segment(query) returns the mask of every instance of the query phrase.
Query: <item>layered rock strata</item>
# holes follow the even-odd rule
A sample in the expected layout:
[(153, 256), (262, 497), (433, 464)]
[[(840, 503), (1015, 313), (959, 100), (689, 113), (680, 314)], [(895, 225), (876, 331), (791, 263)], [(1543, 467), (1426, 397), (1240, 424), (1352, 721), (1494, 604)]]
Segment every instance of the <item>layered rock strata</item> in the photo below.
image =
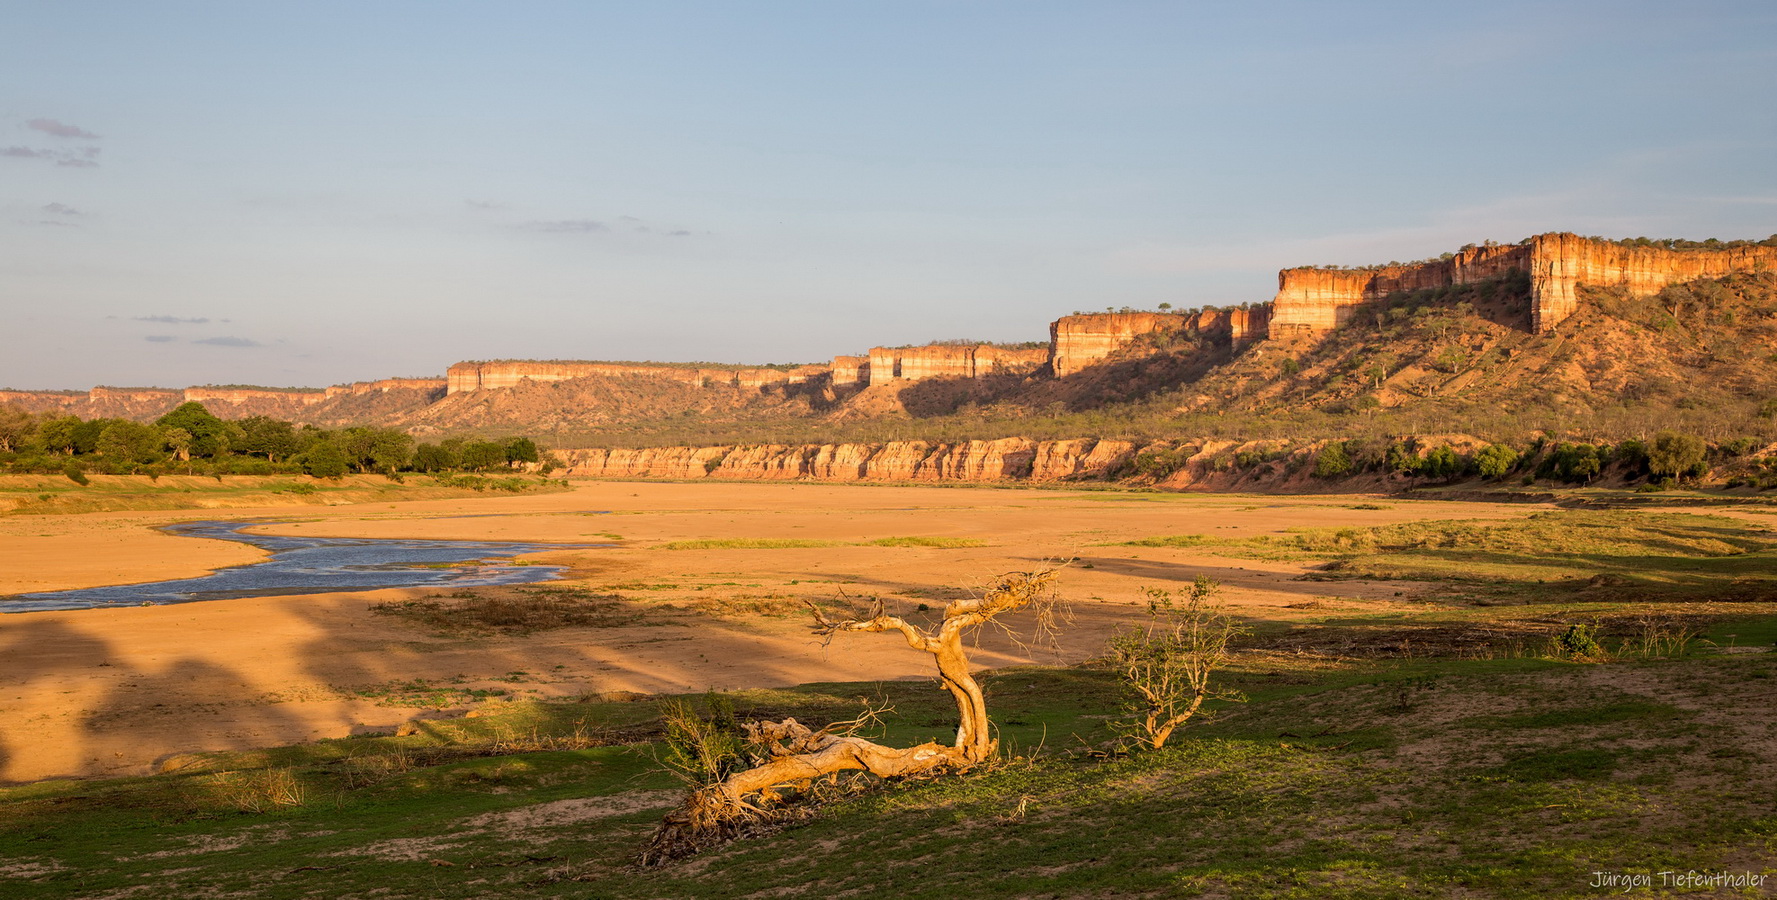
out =
[(869, 384), (870, 360), (868, 356), (835, 356), (830, 364), (831, 382), (834, 387), (852, 387)]
[(1701, 279), (1723, 277), (1735, 273), (1777, 270), (1777, 248), (1757, 246), (1711, 249), (1672, 250), (1652, 247), (1626, 247), (1615, 243), (1594, 241), (1574, 234), (1558, 233), (1533, 237), (1530, 270), (1532, 282), (1532, 326), (1538, 332), (1549, 330), (1572, 314), (1578, 307), (1577, 285), (1620, 286), (1641, 297), (1657, 293), (1667, 285)]
[(452, 365), (447, 372), (447, 393), (514, 387), (525, 381), (550, 382), (589, 377), (653, 376), (665, 378), (696, 386), (722, 385), (747, 388), (761, 388), (773, 385), (804, 383), (829, 376), (828, 366), (764, 367), (715, 367), (691, 365), (587, 362), (558, 362), (514, 360), (491, 362), (462, 362)]
[(1212, 308), (1180, 313), (1123, 312), (1066, 316), (1051, 323), (1050, 365), (1056, 377), (1065, 377), (1124, 352), (1145, 336), (1181, 332), (1223, 338), (1239, 346), (1265, 334), (1269, 315), (1269, 307), (1262, 305), (1249, 308)]
[(1547, 233), (1514, 245), (1469, 247), (1447, 258), (1420, 263), (1347, 270), (1310, 267), (1286, 269), (1279, 272), (1279, 289), (1273, 300), (1268, 334), (1274, 338), (1329, 330), (1346, 321), (1357, 307), (1400, 291), (1413, 291), (1465, 284), (1522, 272), (1530, 277), (1530, 323), (1535, 332), (1548, 332), (1578, 309), (1578, 286), (1621, 286), (1638, 295), (1650, 295), (1670, 284), (1737, 273), (1777, 269), (1777, 248), (1757, 246), (1673, 250), (1653, 247), (1630, 247), (1567, 233)]
[(397, 390), (416, 390), (435, 393), (442, 397), (447, 389), (447, 380), (443, 378), (394, 378), (372, 381), (330, 386), (325, 389), (325, 396), (329, 399), (342, 396), (358, 396), (382, 393)]
[(868, 359), (868, 384), (876, 386), (897, 380), (916, 381), (934, 378), (976, 378), (994, 374), (1030, 374), (1040, 370), (1049, 360), (1049, 349), (1044, 347), (1028, 348), (1003, 347), (990, 344), (970, 345), (936, 344), (916, 347), (892, 348), (871, 348)]
[(1044, 481), (1106, 478), (1120, 469), (1140, 450), (1134, 442), (1085, 440), (1036, 442), (1021, 437), (987, 441), (941, 442), (910, 441), (873, 444), (774, 445), (564, 450), (555, 453), (564, 462), (564, 474), (581, 477), (651, 477), (676, 479), (797, 480), (849, 482), (947, 481), (952, 482)]
[(1268, 334), (1273, 338), (1329, 330), (1345, 322), (1359, 305), (1378, 300), (1396, 291), (1415, 291), (1475, 282), (1500, 277), (1514, 271), (1528, 271), (1533, 247), (1526, 245), (1470, 247), (1446, 259), (1416, 264), (1382, 266), (1352, 270), (1303, 267), (1280, 270), (1278, 292), (1273, 299)]

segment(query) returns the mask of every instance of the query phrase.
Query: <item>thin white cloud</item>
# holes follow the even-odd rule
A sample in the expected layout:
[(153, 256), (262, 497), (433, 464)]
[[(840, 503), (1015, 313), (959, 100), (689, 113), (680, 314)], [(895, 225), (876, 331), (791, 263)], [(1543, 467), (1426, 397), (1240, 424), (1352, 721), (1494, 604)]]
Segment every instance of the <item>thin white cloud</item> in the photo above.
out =
[(36, 131), (56, 137), (89, 140), (99, 140), (100, 136), (81, 127), (48, 118), (36, 118), (26, 122), (26, 127)]
[(97, 167), (101, 148), (91, 147), (56, 149), (46, 149), (15, 145), (0, 148), (0, 157), (22, 159), (38, 159), (51, 162), (59, 166), (85, 168)]
[(611, 227), (602, 222), (594, 220), (556, 220), (552, 221), (536, 221), (524, 223), (518, 226), (521, 230), (543, 233), (562, 234), (583, 234), (609, 232)]
[(194, 340), (191, 343), (234, 348), (247, 348), (264, 346), (259, 342), (245, 338), (233, 336), (221, 336)]
[(206, 324), (211, 320), (204, 317), (187, 318), (168, 315), (153, 315), (132, 317), (134, 321), (168, 324)]

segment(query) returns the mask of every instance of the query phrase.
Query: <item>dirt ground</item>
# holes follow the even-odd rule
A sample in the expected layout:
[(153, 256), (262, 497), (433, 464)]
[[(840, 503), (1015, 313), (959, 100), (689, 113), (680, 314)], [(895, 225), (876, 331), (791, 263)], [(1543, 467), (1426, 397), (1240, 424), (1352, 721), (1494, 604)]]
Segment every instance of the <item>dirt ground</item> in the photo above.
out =
[[(881, 597), (892, 611), (933, 616), (946, 600), (1001, 573), (1077, 556), (1061, 580), (1076, 617), (1055, 649), (1025, 649), (1001, 635), (986, 635), (975, 658), (982, 666), (1079, 661), (1095, 654), (1112, 628), (1140, 611), (1141, 588), (1185, 586), (1201, 572), (1219, 581), (1234, 611), (1259, 620), (1292, 620), (1315, 614), (1303, 602), (1332, 593), (1377, 604), (1404, 603), (1413, 586), (1378, 582), (1326, 584), (1296, 580), (1305, 564), (1212, 558), (1189, 550), (1104, 545), (1181, 532), (1247, 537), (1302, 526), (1371, 525), (1426, 519), (1520, 517), (1542, 507), (1323, 496), (1301, 497), (793, 484), (579, 482), (568, 493), (320, 507), (0, 517), (0, 595), (183, 578), (260, 559), (260, 551), (237, 543), (170, 536), (155, 527), (188, 519), (284, 519), (257, 527), (267, 533), (349, 537), (508, 540), (611, 544), (530, 555), (526, 561), (570, 567), (563, 585), (623, 596), (626, 624), (509, 635), (440, 634), (370, 607), (387, 601), (438, 596), (437, 589), (403, 589), (0, 616), (0, 781), (150, 772), (191, 751), (260, 747), (391, 729), (417, 717), (461, 714), (471, 691), (505, 691), (509, 697), (561, 697), (620, 691), (650, 693), (930, 676), (927, 661), (888, 636), (844, 635), (826, 647), (811, 637), (798, 602)], [(852, 542), (907, 536), (973, 539), (984, 545), (958, 548), (851, 546), (780, 549), (667, 549), (662, 543), (691, 540), (788, 539)], [(417, 680), (455, 692), (445, 710), (378, 704)]]

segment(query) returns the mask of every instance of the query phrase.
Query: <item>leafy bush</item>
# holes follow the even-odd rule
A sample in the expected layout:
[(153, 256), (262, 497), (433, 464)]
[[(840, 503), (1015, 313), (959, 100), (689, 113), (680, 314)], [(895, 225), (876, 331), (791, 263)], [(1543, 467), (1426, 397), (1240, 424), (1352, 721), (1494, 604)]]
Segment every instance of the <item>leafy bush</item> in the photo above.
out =
[(1554, 639), (1554, 649), (1558, 655), (1569, 658), (1582, 659), (1596, 658), (1603, 655), (1603, 649), (1597, 640), (1594, 629), (1590, 626), (1582, 624), (1569, 625), (1566, 631)]
[(1346, 476), (1352, 473), (1355, 469), (1353, 462), (1343, 443), (1334, 442), (1327, 445), (1320, 453), (1316, 460), (1313, 475), (1318, 478), (1328, 479)]
[(1516, 466), (1520, 457), (1517, 451), (1505, 445), (1491, 444), (1480, 451), (1476, 456), (1474, 461), (1479, 472), (1483, 477), (1496, 480), (1502, 478)]
[(1649, 468), (1654, 474), (1676, 478), (1699, 475), (1705, 471), (1704, 465), (1706, 447), (1702, 439), (1696, 436), (1668, 430), (1658, 433), (1648, 453)]

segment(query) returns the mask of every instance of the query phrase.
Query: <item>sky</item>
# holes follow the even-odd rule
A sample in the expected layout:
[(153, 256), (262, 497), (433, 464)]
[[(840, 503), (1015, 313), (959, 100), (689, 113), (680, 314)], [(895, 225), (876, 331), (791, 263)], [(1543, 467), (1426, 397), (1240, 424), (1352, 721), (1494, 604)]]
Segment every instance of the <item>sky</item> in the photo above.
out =
[(935, 339), (1043, 340), (1054, 317), (1112, 307), (1193, 307), (1269, 300), (1280, 267), (1419, 259), (1473, 243), (1561, 230), (1612, 237), (1765, 238), (1777, 229), (1777, 5), (1767, 1), (1489, 3), (895, 2), (109, 2), (0, 0), (0, 388), (36, 389), (241, 383), (308, 386), (441, 373), (454, 361), (495, 358), (798, 362)]

